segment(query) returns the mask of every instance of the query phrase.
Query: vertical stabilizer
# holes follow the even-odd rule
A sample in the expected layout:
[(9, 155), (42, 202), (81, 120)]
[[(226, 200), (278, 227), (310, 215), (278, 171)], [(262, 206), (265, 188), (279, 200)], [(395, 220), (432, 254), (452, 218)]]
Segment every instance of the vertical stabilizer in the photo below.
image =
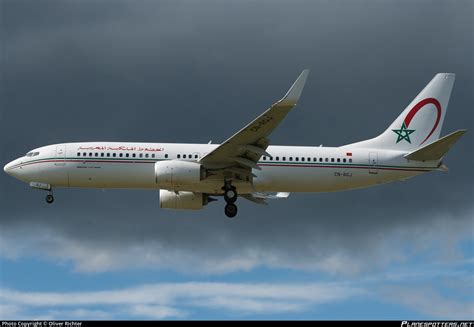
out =
[(356, 143), (350, 146), (387, 149), (405, 151), (412, 151), (439, 139), (455, 78), (455, 74), (449, 73), (438, 73), (418, 95), (405, 109), (397, 119), (380, 135), (372, 139)]

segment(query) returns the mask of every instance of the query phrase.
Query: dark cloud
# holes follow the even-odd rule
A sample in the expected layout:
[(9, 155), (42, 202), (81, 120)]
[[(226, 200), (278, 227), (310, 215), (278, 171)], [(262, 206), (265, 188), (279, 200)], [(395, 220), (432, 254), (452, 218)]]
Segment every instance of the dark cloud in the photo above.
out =
[[(0, 158), (4, 164), (36, 146), (71, 141), (112, 140), (182, 142), (222, 141), (284, 94), (303, 67), (312, 69), (301, 103), (272, 136), (273, 144), (298, 145), (342, 145), (371, 137), (384, 130), (437, 72), (455, 72), (457, 78), (444, 127), (444, 134), (460, 128), (472, 129), (473, 49), (472, 2), (316, 2), (264, 2), (260, 3), (224, 2), (127, 2), (1, 1), (2, 56)], [(240, 200), (239, 218), (233, 222), (223, 217), (222, 203), (212, 204), (201, 212), (172, 212), (159, 210), (157, 191), (57, 190), (55, 206), (44, 205), (43, 195), (2, 173), (0, 177), (2, 238), (12, 254), (16, 251), (13, 239), (19, 231), (31, 237), (29, 251), (77, 261), (86, 266), (88, 255), (98, 260), (97, 266), (113, 267), (132, 263), (200, 270), (199, 261), (209, 271), (214, 264), (221, 270), (247, 269), (259, 264), (333, 271), (371, 269), (365, 262), (376, 264), (401, 260), (418, 243), (412, 239), (422, 233), (428, 243), (439, 237), (448, 242), (457, 236), (472, 237), (472, 137), (469, 133), (451, 151), (446, 159), (450, 173), (432, 173), (407, 181), (364, 190), (333, 194), (292, 195), (289, 200), (262, 207)]]

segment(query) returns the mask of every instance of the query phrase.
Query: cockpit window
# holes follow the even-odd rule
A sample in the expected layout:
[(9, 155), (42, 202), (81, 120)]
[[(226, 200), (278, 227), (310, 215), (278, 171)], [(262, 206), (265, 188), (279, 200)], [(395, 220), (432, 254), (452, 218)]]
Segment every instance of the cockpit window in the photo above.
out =
[(29, 157), (31, 157), (39, 155), (39, 152), (29, 152), (24, 156)]

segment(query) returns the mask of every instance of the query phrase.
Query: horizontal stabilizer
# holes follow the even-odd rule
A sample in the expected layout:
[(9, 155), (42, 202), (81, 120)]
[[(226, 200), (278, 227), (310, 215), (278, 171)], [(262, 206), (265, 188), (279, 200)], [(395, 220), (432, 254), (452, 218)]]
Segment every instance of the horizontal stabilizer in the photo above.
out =
[(404, 156), (406, 159), (418, 161), (425, 161), (441, 159), (459, 139), (463, 135), (468, 131), (466, 130), (459, 130), (452, 133), (433, 142), (410, 153)]

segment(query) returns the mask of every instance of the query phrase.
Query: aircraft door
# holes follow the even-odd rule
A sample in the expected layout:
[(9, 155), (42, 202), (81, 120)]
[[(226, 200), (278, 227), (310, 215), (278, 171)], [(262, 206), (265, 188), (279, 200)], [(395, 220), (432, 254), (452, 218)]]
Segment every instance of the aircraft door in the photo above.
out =
[(66, 151), (66, 145), (58, 145), (56, 148), (56, 156), (55, 165), (58, 166), (63, 166), (65, 165)]
[(378, 172), (377, 165), (378, 167), (378, 154), (375, 152), (370, 152), (369, 155), (369, 174), (377, 174)]

